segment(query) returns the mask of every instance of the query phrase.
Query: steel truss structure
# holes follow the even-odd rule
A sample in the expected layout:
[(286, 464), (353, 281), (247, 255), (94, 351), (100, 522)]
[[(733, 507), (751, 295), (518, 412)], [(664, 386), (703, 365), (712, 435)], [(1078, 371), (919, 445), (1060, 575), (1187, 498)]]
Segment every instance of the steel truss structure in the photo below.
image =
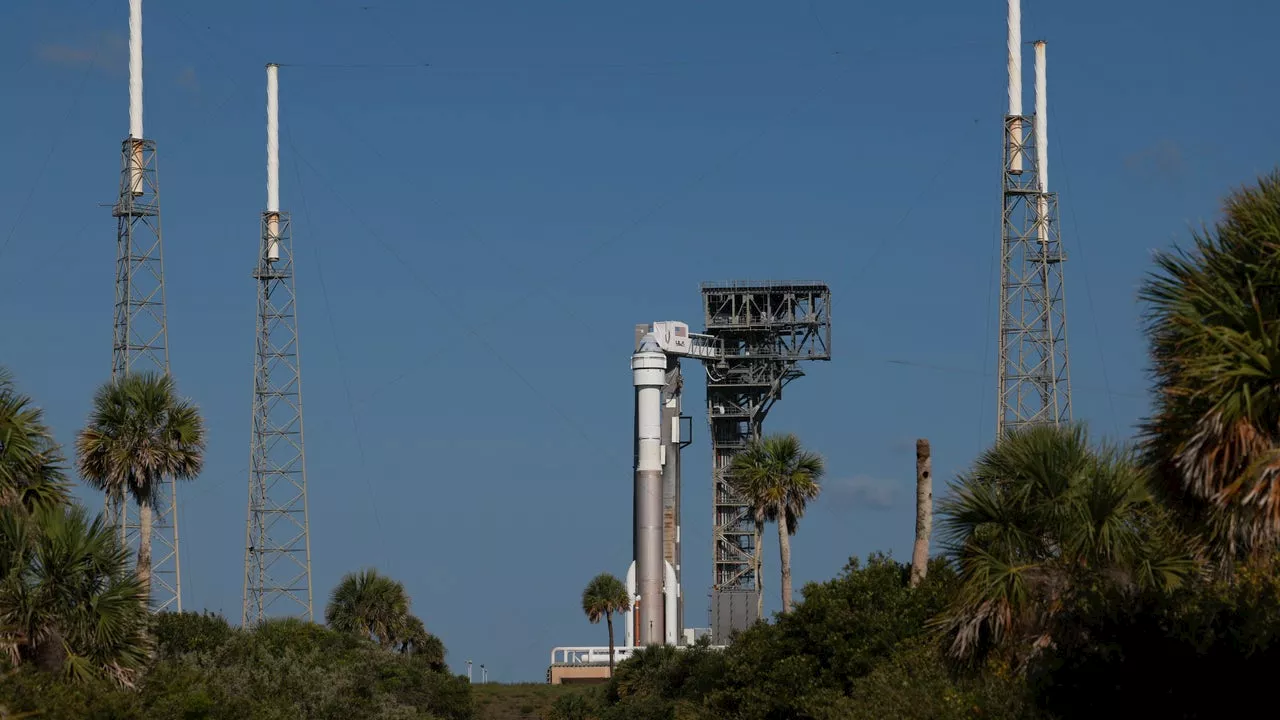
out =
[(1066, 314), (1063, 263), (1066, 259), (1060, 243), (1057, 193), (1041, 191), (1033, 116), (1007, 115), (1004, 124), (1004, 136), (1001, 271), (998, 342), (999, 377), (998, 382), (997, 438), (1026, 425), (1067, 423), (1072, 416), (1066, 329)]
[[(752, 510), (731, 488), (728, 467), (750, 440), (761, 437), (763, 421), (774, 403), (781, 398), (783, 386), (804, 374), (799, 362), (809, 360), (831, 360), (831, 300), (829, 287), (823, 283), (704, 283), (701, 288), (704, 304), (706, 333), (723, 342), (724, 360), (706, 363), (706, 391), (713, 457), (713, 617), (724, 607), (743, 605), (722, 603), (717, 594), (748, 594), (752, 613), (761, 589), (754, 558), (757, 540)], [(743, 629), (751, 614), (735, 612), (734, 619), (712, 617), (713, 643), (726, 642), (728, 631)]]
[(248, 625), (279, 614), (313, 620), (313, 614), (301, 381), (290, 216), (282, 211), (262, 213), (260, 253), (253, 276), (257, 281), (257, 323), (248, 499), (242, 623)]
[[(112, 214), (117, 220), (117, 253), (113, 333), (112, 381), (118, 381), (129, 373), (142, 372), (168, 373), (167, 329), (157, 153), (154, 141), (129, 137), (122, 144), (119, 197)], [(166, 479), (156, 491), (152, 528), (152, 571), (151, 606), (153, 610), (182, 610), (177, 487), (174, 479)], [(138, 510), (128, 497), (115, 496), (106, 498), (106, 518), (118, 531), (126, 547), (136, 555), (139, 539)]]

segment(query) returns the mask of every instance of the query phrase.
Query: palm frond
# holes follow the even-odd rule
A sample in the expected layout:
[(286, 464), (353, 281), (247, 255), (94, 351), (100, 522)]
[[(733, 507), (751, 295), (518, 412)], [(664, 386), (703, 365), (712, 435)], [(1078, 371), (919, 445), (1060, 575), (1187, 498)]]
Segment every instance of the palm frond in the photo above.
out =
[(582, 593), (582, 607), (590, 622), (594, 624), (607, 615), (616, 612), (623, 612), (629, 609), (631, 605), (630, 598), (625, 586), (617, 577), (607, 573), (601, 573), (591, 580)]
[(951, 654), (968, 660), (1003, 644), (1021, 653), (1036, 653), (1054, 642), (1058, 618), (1074, 594), (1107, 588), (1119, 592), (1157, 587), (1170, 588), (1196, 574), (1197, 562), (1191, 546), (1168, 526), (1148, 487), (1148, 476), (1131, 451), (1113, 446), (1091, 447), (1083, 425), (1030, 427), (1011, 434), (981, 455), (970, 472), (962, 475), (939, 509), (944, 544), (957, 560), (962, 582), (961, 594), (937, 623), (949, 634)]
[(1274, 449), (1280, 445), (1280, 173), (1273, 173), (1227, 197), (1220, 221), (1193, 234), (1191, 246), (1157, 254), (1156, 268), (1141, 288), (1155, 390), (1151, 416), (1142, 423), (1142, 448), (1147, 461), (1154, 470), (1159, 496), (1177, 508), (1184, 523), (1211, 538), (1212, 554), (1227, 563), (1242, 553), (1262, 551), (1280, 544), (1280, 486)]

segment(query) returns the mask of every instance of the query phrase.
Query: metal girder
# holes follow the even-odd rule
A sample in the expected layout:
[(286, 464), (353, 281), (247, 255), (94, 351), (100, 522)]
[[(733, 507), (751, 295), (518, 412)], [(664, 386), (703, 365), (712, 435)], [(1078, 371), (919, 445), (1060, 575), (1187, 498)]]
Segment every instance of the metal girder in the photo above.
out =
[[(1001, 289), (999, 310), (997, 439), (1018, 428), (1029, 425), (1070, 422), (1072, 415), (1066, 328), (1065, 287), (1063, 269), (1064, 258), (1059, 233), (1057, 193), (1040, 192), (1032, 116), (1007, 116), (1005, 120), (1002, 195)], [(1015, 155), (1020, 155), (1027, 170), (1011, 172)]]
[(290, 216), (286, 213), (263, 213), (258, 264), (254, 272), (258, 302), (246, 533), (242, 623), (248, 625), (275, 616), (293, 616), (312, 621), (313, 613), (300, 363)]
[(733, 459), (752, 439), (761, 437), (763, 420), (786, 384), (803, 375), (799, 361), (831, 359), (830, 289), (825, 283), (706, 283), (701, 287), (704, 303), (706, 332), (723, 343), (724, 359), (705, 362), (707, 398), (713, 457), (713, 589), (722, 592), (758, 592), (759, 584), (754, 566), (755, 528), (751, 508), (732, 490), (727, 471)]
[[(117, 220), (117, 250), (113, 330), (112, 381), (118, 381), (131, 372), (156, 372), (168, 374), (167, 329), (157, 153), (152, 140), (129, 138), (123, 140), (119, 195), (112, 214)], [(152, 565), (151, 609), (182, 611), (177, 488), (175, 480), (167, 479), (156, 489), (151, 541)], [(106, 520), (117, 529), (125, 546), (136, 556), (139, 539), (138, 511), (129, 497), (108, 497), (105, 502)]]

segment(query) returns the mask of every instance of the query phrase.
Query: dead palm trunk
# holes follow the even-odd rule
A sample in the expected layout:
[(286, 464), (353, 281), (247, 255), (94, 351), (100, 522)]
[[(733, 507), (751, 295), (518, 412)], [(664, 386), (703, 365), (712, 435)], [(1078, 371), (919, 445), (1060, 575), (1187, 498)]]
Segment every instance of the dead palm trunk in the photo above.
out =
[(790, 543), (790, 531), (786, 511), (779, 513), (777, 522), (779, 535), (781, 576), (781, 585), (783, 614), (789, 614), (792, 604), (791, 554)]
[(609, 676), (612, 677), (614, 669), (614, 654), (615, 650), (614, 639), (614, 634), (612, 622), (612, 615), (611, 611), (606, 610), (606, 619), (609, 637)]
[(917, 439), (916, 448), (917, 480), (916, 497), (917, 501), (915, 537), (910, 576), (910, 584), (913, 588), (923, 581), (926, 575), (929, 556), (929, 541), (931, 533), (932, 515), (931, 464), (931, 449), (928, 439)]
[(149, 600), (151, 595), (151, 580), (152, 568), (151, 545), (152, 523), (152, 508), (150, 499), (144, 499), (139, 502), (140, 529), (137, 568), (137, 576), (143, 587), (144, 596)]

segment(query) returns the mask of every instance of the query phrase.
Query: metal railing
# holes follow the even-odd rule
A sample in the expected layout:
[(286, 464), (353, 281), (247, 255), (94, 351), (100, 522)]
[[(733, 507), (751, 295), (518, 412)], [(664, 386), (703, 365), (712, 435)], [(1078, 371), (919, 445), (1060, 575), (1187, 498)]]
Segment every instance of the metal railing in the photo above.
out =
[[(555, 647), (551, 653), (551, 662), (552, 666), (594, 665), (609, 664), (609, 647)], [(633, 656), (640, 648), (632, 646), (619, 646), (614, 648), (614, 663), (619, 663)], [(712, 649), (721, 650), (726, 646), (708, 646)], [(690, 646), (676, 645), (676, 650), (682, 650)]]

